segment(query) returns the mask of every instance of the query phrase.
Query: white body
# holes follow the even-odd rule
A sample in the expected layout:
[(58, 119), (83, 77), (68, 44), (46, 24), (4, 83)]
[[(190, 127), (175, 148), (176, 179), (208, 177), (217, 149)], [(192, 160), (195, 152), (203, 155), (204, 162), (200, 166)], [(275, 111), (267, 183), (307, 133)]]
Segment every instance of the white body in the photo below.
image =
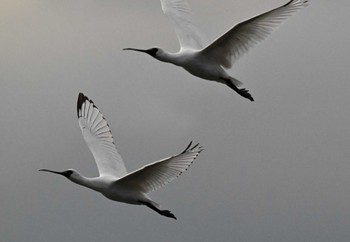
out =
[(100, 193), (109, 199), (114, 201), (126, 203), (130, 204), (134, 204), (141, 205), (140, 200), (145, 202), (149, 201), (147, 194), (141, 192), (136, 188), (124, 186), (118, 184), (118, 180), (116, 180), (116, 177), (110, 176), (102, 176), (91, 178), (85, 177), (81, 175), (75, 171), (75, 174), (73, 173), (70, 178), (71, 181), (77, 184), (84, 186), (93, 190)]
[(223, 67), (214, 60), (210, 60), (207, 56), (202, 54), (200, 50), (190, 49), (182, 49), (176, 53), (171, 53), (159, 50), (159, 52), (156, 58), (161, 61), (171, 63), (178, 66), (183, 67), (187, 71), (193, 75), (199, 77), (203, 79), (215, 81), (219, 82), (224, 83), (223, 78), (226, 79), (230, 78), (226, 71), (222, 68)]

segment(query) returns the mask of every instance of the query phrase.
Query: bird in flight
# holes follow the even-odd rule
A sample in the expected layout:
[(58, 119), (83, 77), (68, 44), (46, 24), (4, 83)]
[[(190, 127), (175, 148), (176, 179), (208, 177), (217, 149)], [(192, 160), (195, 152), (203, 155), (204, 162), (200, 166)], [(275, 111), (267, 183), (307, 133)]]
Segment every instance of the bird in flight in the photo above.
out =
[(111, 131), (107, 122), (103, 115), (89, 98), (80, 92), (77, 102), (77, 111), (79, 124), (84, 138), (96, 162), (99, 173), (99, 177), (89, 178), (82, 175), (72, 168), (61, 172), (45, 169), (38, 170), (61, 175), (73, 182), (99, 192), (109, 199), (120, 202), (137, 205), (144, 205), (155, 211), (161, 215), (171, 218), (176, 219), (175, 215), (168, 210), (161, 210), (159, 205), (150, 198), (147, 194), (154, 191), (175, 179), (185, 171), (192, 163), (203, 149), (199, 144), (192, 145), (192, 140), (184, 151), (177, 155), (166, 158), (149, 164), (133, 172), (127, 173), (123, 160), (118, 151), (115, 145)]
[(143, 52), (148, 54), (160, 61), (170, 63), (182, 67), (187, 71), (193, 75), (203, 79), (215, 81), (225, 84), (245, 98), (254, 101), (252, 96), (246, 88), (238, 88), (243, 83), (231, 76), (226, 72), (239, 57), (245, 53), (258, 42), (263, 40), (286, 20), (292, 14), (303, 7), (307, 6), (308, 0), (291, 0), (287, 3), (279, 7), (242, 22), (234, 26), (225, 33), (208, 45), (205, 45), (204, 40), (192, 17), (192, 12), (187, 2), (183, 0), (161, 0), (162, 10), (175, 27), (175, 31), (180, 44), (180, 50), (176, 53), (171, 53), (157, 47), (147, 49), (125, 48), (122, 50), (129, 50)]

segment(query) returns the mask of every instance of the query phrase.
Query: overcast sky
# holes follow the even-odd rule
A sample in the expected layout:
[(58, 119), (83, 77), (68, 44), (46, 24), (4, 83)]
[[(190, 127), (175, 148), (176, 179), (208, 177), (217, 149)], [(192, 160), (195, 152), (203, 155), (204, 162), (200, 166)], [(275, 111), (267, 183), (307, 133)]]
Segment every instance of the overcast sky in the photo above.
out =
[[(350, 31), (348, 27), (350, 4), (349, 0), (310, 0), (310, 5), (292, 17), (280, 28), (238, 61), (229, 73), (243, 82), (257, 102), (252, 103), (241, 97), (224, 85), (199, 79), (174, 66), (158, 62), (144, 54), (121, 51), (126, 47), (145, 48), (159, 46), (175, 52), (179, 47), (172, 27), (162, 13), (159, 1), (121, 0), (0, 0), (0, 227), (0, 240), (8, 242), (27, 241), (45, 242), (76, 241), (126, 241), (178, 242), (187, 241), (268, 241), (307, 242), (350, 241), (350, 57), (349, 53)], [(63, 177), (36, 171), (41, 168), (60, 170), (73, 168), (90, 177), (97, 176), (97, 170), (92, 157), (81, 135), (76, 116), (76, 99), (80, 91), (93, 100), (108, 120), (127, 169), (131, 171), (151, 162), (181, 152), (191, 139), (201, 143), (205, 149), (187, 172), (174, 182), (150, 195), (153, 199), (178, 217), (177, 222), (161, 216), (146, 207), (117, 203), (109, 200), (97, 193), (72, 183)], [(204, 33), (212, 40), (238, 22), (286, 3), (288, 0), (217, 0), (189, 0)]]

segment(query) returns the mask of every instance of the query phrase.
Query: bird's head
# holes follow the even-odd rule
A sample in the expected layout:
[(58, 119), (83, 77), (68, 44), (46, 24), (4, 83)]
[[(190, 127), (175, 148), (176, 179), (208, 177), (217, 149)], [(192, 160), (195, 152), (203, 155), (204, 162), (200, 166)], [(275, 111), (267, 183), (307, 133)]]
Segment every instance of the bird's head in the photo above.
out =
[(78, 172), (72, 169), (69, 169), (65, 171), (60, 172), (46, 169), (40, 169), (39, 171), (49, 172), (52, 173), (61, 175), (69, 179), (70, 180), (71, 180), (79, 176), (80, 176)]
[(159, 53), (160, 53), (161, 49), (156, 47), (148, 49), (143, 49), (129, 48), (125, 48), (122, 50), (129, 50), (141, 52), (146, 53), (152, 56), (152, 57), (156, 58)]

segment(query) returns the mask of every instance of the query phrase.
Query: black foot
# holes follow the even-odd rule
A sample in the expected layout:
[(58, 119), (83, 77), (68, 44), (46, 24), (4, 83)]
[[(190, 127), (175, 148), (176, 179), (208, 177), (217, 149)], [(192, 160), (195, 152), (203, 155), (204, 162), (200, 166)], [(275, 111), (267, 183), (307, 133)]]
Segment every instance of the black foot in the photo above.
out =
[(253, 98), (247, 89), (244, 88), (240, 89), (229, 79), (223, 79), (222, 77), (222, 80), (224, 80), (227, 86), (228, 86), (235, 91), (240, 95), (245, 98), (246, 98), (253, 102), (254, 100)]
[(160, 210), (160, 212), (159, 213), (164, 216), (175, 219), (176, 221), (177, 219), (173, 213), (172, 213), (168, 210)]
[(250, 93), (249, 92), (249, 91), (244, 88), (240, 89), (238, 89), (237, 93), (253, 102), (254, 100)]
[(151, 209), (155, 211), (161, 215), (164, 216), (175, 219), (176, 221), (177, 219), (173, 213), (172, 213), (168, 210), (161, 210), (154, 205), (150, 202), (146, 201), (147, 202), (143, 201), (140, 201), (140, 203), (145, 205)]

